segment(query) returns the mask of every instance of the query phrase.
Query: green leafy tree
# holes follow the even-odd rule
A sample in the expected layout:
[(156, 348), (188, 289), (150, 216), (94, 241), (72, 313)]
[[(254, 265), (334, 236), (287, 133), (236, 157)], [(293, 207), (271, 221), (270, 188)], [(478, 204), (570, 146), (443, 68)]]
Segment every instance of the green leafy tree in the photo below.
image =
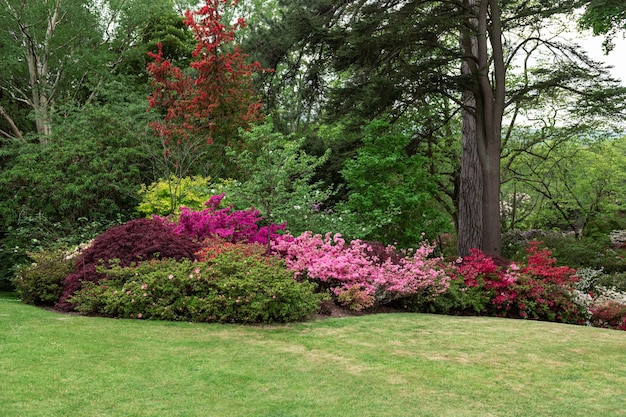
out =
[(145, 97), (141, 95), (128, 95), (124, 84), (107, 84), (106, 94), (99, 97), (107, 103), (63, 107), (63, 117), (53, 121), (58, 128), (53, 131), (45, 144), (18, 141), (7, 147), (10, 156), (0, 173), (0, 275), (9, 278), (13, 267), (26, 260), (25, 252), (62, 244), (74, 245), (88, 240), (106, 228), (134, 216), (134, 209), (137, 204), (139, 186), (149, 178), (151, 163), (144, 150), (150, 133), (146, 127), (148, 115), (145, 111)]
[(620, 31), (626, 31), (626, 3), (620, 0), (590, 0), (586, 6), (585, 11), (579, 21), (580, 27), (586, 29), (592, 29), (594, 36), (605, 35), (603, 46), (606, 52), (611, 51), (614, 47), (614, 39)]
[(241, 208), (253, 206), (258, 209), (267, 221), (278, 224), (285, 222), (291, 233), (297, 235), (307, 230), (319, 233), (331, 232), (330, 217), (325, 210), (325, 203), (332, 193), (330, 189), (322, 187), (321, 182), (314, 181), (315, 170), (325, 163), (330, 155), (328, 150), (321, 158), (309, 155), (301, 149), (303, 140), (295, 140), (275, 131), (271, 118), (267, 117), (264, 124), (252, 127), (249, 132), (241, 132), (246, 148), (242, 151), (228, 149), (227, 155), (235, 161), (241, 173), (241, 184), (232, 188), (231, 200)]
[[(573, 233), (578, 238), (587, 235), (594, 224), (598, 227), (606, 218), (617, 218), (617, 214), (624, 208), (624, 194), (622, 184), (626, 177), (626, 172), (623, 160), (624, 138), (615, 138), (603, 140), (594, 139), (590, 142), (588, 137), (580, 136), (574, 137), (572, 132), (555, 129), (551, 133), (551, 137), (530, 147), (509, 166), (510, 172), (516, 177), (505, 189), (514, 186), (517, 194), (525, 196), (528, 212), (525, 218), (518, 224), (526, 227), (550, 229), (555, 228)], [(567, 135), (567, 140), (563, 140), (563, 135)], [(602, 230), (604, 234), (611, 230)]]
[(363, 138), (364, 145), (358, 150), (356, 158), (347, 161), (342, 172), (346, 180), (348, 191), (348, 200), (337, 209), (347, 218), (353, 237), (408, 247), (419, 244), (425, 234), (430, 238), (436, 237), (438, 233), (446, 231), (451, 227), (450, 217), (436, 201), (437, 183), (428, 170), (429, 165), (425, 156), (410, 152), (410, 138), (405, 134), (390, 127), (388, 123), (374, 120), (364, 131)]
[[(592, 109), (599, 110), (605, 102), (619, 99), (623, 91), (606, 79), (606, 73), (576, 48), (542, 36), (550, 19), (571, 13), (585, 2), (579, 1), (539, 2), (479, 0), (441, 2), (435, 1), (352, 1), (344, 2), (291, 0), (283, 3), (285, 14), (272, 29), (287, 35), (279, 37), (270, 31), (263, 39), (276, 68), (279, 62), (289, 61), (290, 51), (302, 51), (301, 59), (294, 62), (307, 70), (305, 87), (311, 100), (321, 106), (328, 118), (347, 117), (358, 126), (385, 113), (397, 118), (407, 111), (428, 106), (431, 97), (445, 97), (453, 99), (462, 115), (461, 129), (462, 149), (459, 179), (458, 209), (459, 252), (466, 255), (473, 246), (491, 254), (500, 253), (500, 158), (504, 114), (518, 102), (551, 90), (562, 89), (578, 99), (576, 105), (581, 112)], [(508, 88), (507, 79), (528, 51), (548, 53), (551, 57), (527, 84)]]
[[(0, 3), (0, 44), (3, 51), (3, 59), (9, 64), (4, 70), (1, 87), (12, 99), (24, 104), (32, 111), (37, 133), (41, 134), (43, 141), (52, 131), (51, 116), (54, 102), (65, 93), (69, 93), (69, 86), (78, 87), (84, 76), (88, 78), (89, 74), (80, 65), (88, 64), (94, 56), (94, 50), (102, 39), (98, 29), (97, 17), (90, 12), (89, 1), (79, 1), (72, 5), (58, 0), (49, 0), (38, 2), (22, 2), (6, 0)], [(11, 115), (4, 111), (3, 116), (11, 124), (15, 124), (17, 129), (13, 129), (16, 136), (20, 136), (24, 128), (11, 121)]]
[[(173, 10), (175, 3), (171, 0), (132, 0), (128, 1), (104, 0), (96, 8), (92, 1), (80, 0), (70, 2), (58, 0), (29, 1), (3, 0), (0, 4), (0, 47), (2, 51), (3, 65), (0, 69), (0, 115), (4, 127), (1, 131), (4, 136), (22, 138), (28, 133), (35, 132), (41, 142), (46, 142), (54, 127), (54, 112), (70, 101), (83, 104), (94, 102), (95, 96), (116, 72), (116, 68), (124, 59), (124, 53), (136, 44), (142, 28), (157, 14)], [(23, 116), (27, 111), (29, 118)]]
[(163, 56), (173, 64), (182, 67), (188, 66), (191, 60), (191, 53), (196, 45), (196, 40), (184, 21), (182, 14), (170, 9), (159, 14), (152, 13), (152, 16), (136, 34), (128, 47), (123, 50), (121, 61), (116, 67), (117, 72), (126, 75), (134, 75), (139, 79), (140, 85), (149, 86), (148, 72), (146, 70), (149, 60), (148, 52), (158, 53), (158, 44), (161, 45)]

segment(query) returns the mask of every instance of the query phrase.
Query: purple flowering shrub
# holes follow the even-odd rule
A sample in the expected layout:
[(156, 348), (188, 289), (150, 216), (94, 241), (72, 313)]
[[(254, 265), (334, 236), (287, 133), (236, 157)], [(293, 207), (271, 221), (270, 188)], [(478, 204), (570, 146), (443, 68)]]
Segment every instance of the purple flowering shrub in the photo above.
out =
[(220, 204), (225, 195), (224, 193), (212, 197), (205, 203), (206, 209), (199, 211), (193, 211), (183, 206), (176, 221), (171, 221), (166, 218), (155, 216), (156, 219), (171, 228), (176, 234), (188, 236), (198, 241), (210, 238), (220, 238), (227, 241), (236, 242), (257, 243), (267, 245), (270, 238), (278, 237), (277, 231), (284, 230), (285, 224), (278, 225), (258, 226), (263, 219), (259, 211), (253, 208), (234, 211), (232, 205), (226, 208), (219, 209)]
[(306, 232), (297, 237), (287, 234), (274, 240), (272, 250), (285, 260), (287, 267), (294, 272), (294, 277), (299, 280), (307, 279), (324, 285), (330, 289), (340, 303), (354, 310), (359, 310), (373, 306), (386, 304), (394, 300), (416, 294), (432, 297), (446, 290), (448, 279), (440, 265), (441, 258), (429, 258), (435, 248), (425, 243), (418, 249), (399, 256), (394, 247), (390, 246), (385, 247), (381, 255), (381, 249), (360, 240), (354, 240), (348, 243), (338, 233), (333, 236), (329, 233), (324, 237)]

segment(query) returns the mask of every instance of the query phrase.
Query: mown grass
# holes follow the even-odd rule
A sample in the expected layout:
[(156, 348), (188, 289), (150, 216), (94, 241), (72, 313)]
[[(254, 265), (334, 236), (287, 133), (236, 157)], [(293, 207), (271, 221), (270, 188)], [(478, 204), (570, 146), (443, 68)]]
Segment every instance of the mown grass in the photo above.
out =
[(333, 319), (289, 325), (261, 327), (120, 320), (63, 315), (23, 304), (9, 297), (0, 297), (0, 415), (7, 416), (432, 416), (625, 416), (626, 378), (626, 332), (547, 323), (498, 319), (406, 314), (389, 314)]

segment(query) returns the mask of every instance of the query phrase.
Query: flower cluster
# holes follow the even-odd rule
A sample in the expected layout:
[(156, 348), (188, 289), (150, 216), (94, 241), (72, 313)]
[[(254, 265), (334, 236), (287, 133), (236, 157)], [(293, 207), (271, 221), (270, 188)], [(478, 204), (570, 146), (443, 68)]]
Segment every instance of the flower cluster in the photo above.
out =
[(531, 241), (527, 249), (528, 255), (528, 264), (523, 272), (535, 276), (541, 277), (546, 281), (556, 284), (563, 285), (572, 285), (577, 279), (575, 276), (576, 271), (572, 268), (565, 266), (559, 267), (555, 266), (556, 259), (552, 258), (552, 252), (545, 248), (539, 249), (540, 242), (536, 241)]
[(513, 263), (506, 265), (497, 265), (494, 259), (477, 250), (472, 250), (471, 255), (459, 261), (453, 272), (461, 287), (479, 289), (470, 293), (474, 295), (478, 294), (485, 302), (480, 308), (478, 313), (505, 317), (524, 318), (582, 324), (588, 319), (589, 313), (583, 303), (575, 302), (579, 298), (572, 287), (576, 281), (575, 272), (572, 268), (554, 266), (555, 260), (548, 249), (539, 249), (539, 242), (533, 241), (527, 249), (528, 255), (527, 265), (522, 268)]
[(360, 240), (354, 240), (348, 243), (338, 234), (314, 235), (310, 232), (306, 232), (297, 237), (289, 235), (282, 236), (274, 241), (272, 249), (285, 259), (287, 267), (293, 271), (296, 279), (307, 279), (326, 284), (339, 301), (357, 310), (377, 304), (384, 304), (396, 299), (416, 294), (435, 295), (442, 292), (447, 288), (448, 278), (439, 266), (440, 258), (429, 258), (433, 251), (432, 245), (424, 244), (408, 256), (397, 256), (394, 246), (385, 247), (386, 256), (375, 255), (371, 245)]
[(199, 241), (209, 238), (219, 238), (233, 242), (242, 242), (267, 244), (269, 239), (278, 237), (277, 231), (285, 228), (284, 224), (280, 225), (272, 224), (268, 226), (258, 226), (262, 219), (258, 210), (251, 208), (247, 210), (233, 210), (232, 206), (219, 210), (219, 206), (225, 194), (213, 196), (205, 204), (206, 208), (201, 211), (193, 211), (185, 207), (181, 207), (181, 212), (176, 221), (171, 221), (166, 218), (155, 216), (156, 219), (171, 227), (176, 234), (189, 236)]

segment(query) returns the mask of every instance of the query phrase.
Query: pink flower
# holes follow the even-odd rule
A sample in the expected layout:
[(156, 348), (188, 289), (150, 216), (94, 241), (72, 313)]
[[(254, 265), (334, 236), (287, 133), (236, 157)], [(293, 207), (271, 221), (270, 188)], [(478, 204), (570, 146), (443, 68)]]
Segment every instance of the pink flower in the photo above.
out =
[(142, 313), (140, 313), (136, 316), (139, 318), (142, 318)]

